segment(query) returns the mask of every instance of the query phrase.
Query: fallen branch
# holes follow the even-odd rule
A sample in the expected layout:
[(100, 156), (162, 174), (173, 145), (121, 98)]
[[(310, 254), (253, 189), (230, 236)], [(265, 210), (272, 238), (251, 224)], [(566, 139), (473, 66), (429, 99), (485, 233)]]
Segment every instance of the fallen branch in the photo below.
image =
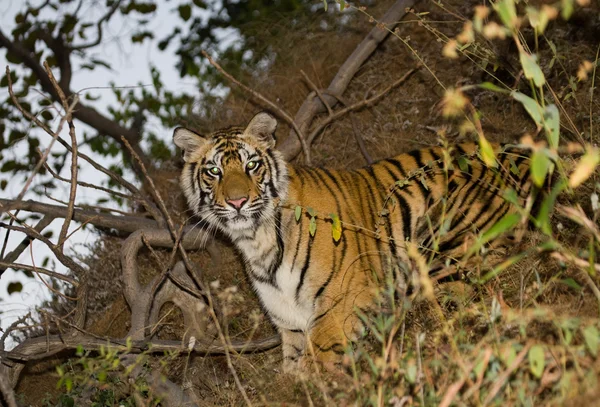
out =
[(279, 336), (275, 335), (255, 340), (230, 340), (227, 347), (217, 343), (210, 343), (196, 340), (192, 348), (180, 341), (170, 340), (154, 340), (150, 341), (142, 340), (129, 341), (129, 347), (126, 339), (118, 340), (111, 338), (98, 338), (87, 335), (79, 335), (73, 336), (51, 335), (27, 339), (10, 351), (0, 351), (0, 355), (3, 364), (12, 367), (15, 363), (19, 364), (46, 359), (64, 351), (70, 350), (75, 351), (80, 346), (87, 350), (100, 350), (100, 348), (109, 346), (119, 351), (137, 354), (141, 353), (160, 354), (165, 352), (183, 354), (192, 354), (204, 356), (221, 356), (227, 353), (246, 353), (263, 352), (277, 347), (281, 342)]
[[(336, 98), (330, 95), (342, 95), (356, 73), (384, 39), (389, 35), (389, 31), (375, 26), (343, 64), (325, 92), (323, 98), (331, 108), (337, 103)], [(289, 135), (278, 147), (288, 161), (294, 159), (302, 149), (299, 139), (298, 134), (306, 134), (310, 127), (316, 115), (326, 111), (326, 107), (316, 95), (311, 95), (301, 106), (293, 120), (301, 131), (299, 133), (293, 128)], [(412, 7), (416, 0), (398, 0), (386, 13), (379, 22), (391, 30), (406, 13), (406, 9)]]

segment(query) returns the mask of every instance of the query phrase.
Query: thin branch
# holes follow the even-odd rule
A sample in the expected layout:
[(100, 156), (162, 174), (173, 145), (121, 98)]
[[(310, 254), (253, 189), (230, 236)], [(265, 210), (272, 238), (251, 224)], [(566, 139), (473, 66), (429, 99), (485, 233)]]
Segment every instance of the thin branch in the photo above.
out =
[[(73, 109), (69, 107), (67, 99), (58, 83), (57, 82), (50, 67), (46, 60), (43, 64), (47, 74), (58, 94), (62, 105), (65, 111), (65, 117), (69, 126), (69, 133), (71, 140), (71, 179), (68, 206), (67, 207), (67, 214), (65, 217), (58, 239), (58, 245), (62, 247), (66, 239), (70, 223), (72, 219), (76, 199), (77, 185), (77, 179), (78, 169), (77, 165), (78, 157), (78, 148), (73, 117), (71, 113)], [(73, 102), (75, 105), (78, 100), (78, 96), (74, 95)], [(57, 135), (61, 132), (57, 131)]]
[(309, 86), (316, 94), (326, 108), (329, 116), (333, 116), (333, 112), (331, 108), (325, 99), (323, 95), (319, 89), (310, 79), (306, 73), (302, 70), (300, 70), (300, 72), (306, 82)]
[[(64, 110), (66, 110), (65, 114), (61, 119), (57, 128), (56, 132), (49, 131), (48, 134), (52, 136), (52, 139), (43, 154), (41, 159), (38, 162), (26, 181), (21, 191), (17, 196), (16, 201), (21, 201), (34, 178), (47, 159), (53, 145), (61, 131), (65, 122), (67, 121), (78, 102), (78, 98), (76, 96), (70, 106)], [(23, 112), (24, 114), (25, 110), (21, 105), (15, 95), (13, 89), (13, 84), (11, 79), (9, 66), (6, 66), (6, 75), (8, 79), (8, 88), (11, 99), (19, 111)], [(3, 210), (11, 210), (6, 208)]]
[[(16, 248), (5, 256), (0, 259), (4, 263), (13, 263), (26, 249), (30, 244), (32, 239), (29, 237), (27, 237), (21, 241), (21, 242)], [(40, 233), (48, 226), (50, 225), (55, 218), (54, 216), (44, 215), (40, 221), (34, 226), (34, 230)], [(0, 265), (0, 277), (6, 269), (4, 266)], [(8, 235), (9, 230), (7, 230)]]
[[(83, 181), (77, 180), (77, 185), (87, 188), (94, 189), (125, 199), (132, 201), (140, 201), (141, 199), (133, 195), (129, 195), (100, 186)], [(72, 180), (62, 177), (57, 173), (46, 163), (45, 163), (44, 167), (51, 175), (54, 179), (67, 183), (71, 183)], [(104, 209), (113, 211), (114, 210), (107, 208)], [(84, 205), (79, 205), (80, 207), (84, 207)]]
[(488, 406), (494, 399), (497, 393), (500, 391), (514, 371), (518, 368), (527, 355), (530, 348), (532, 344), (527, 344), (519, 353), (515, 358), (511, 364), (505, 371), (500, 374), (498, 378), (494, 383), (489, 392), (482, 406)]
[(312, 130), (307, 140), (309, 144), (314, 140), (327, 125), (348, 113), (368, 106), (376, 103), (377, 102), (393, 89), (405, 82), (419, 67), (408, 70), (400, 79), (399, 79), (378, 94), (368, 99), (363, 100), (345, 108), (335, 112), (333, 115), (329, 116), (324, 120), (318, 124), (316, 128)]
[[(142, 228), (160, 228), (160, 225), (154, 220), (138, 216), (119, 216), (90, 210), (80, 209), (75, 209), (73, 213), (73, 219), (79, 222), (86, 222), (100, 228), (109, 229), (114, 229), (121, 232), (130, 233)], [(4, 211), (6, 207), (10, 206), (21, 210), (39, 213), (63, 219), (66, 215), (66, 208), (63, 206), (47, 204), (29, 200), (18, 202), (14, 200), (8, 200), (0, 198), (0, 211)]]
[(286, 121), (292, 128), (294, 130), (304, 155), (307, 166), (311, 164), (310, 151), (309, 147), (303, 135), (303, 133), (289, 114), (258, 92), (243, 84), (226, 71), (215, 61), (211, 57), (206, 51), (202, 50), (202, 55), (210, 61), (208, 62), (230, 81), (266, 105), (275, 113)]
[(0, 350), (3, 351), (5, 350), (5, 342), (11, 332), (17, 329), (18, 325), (25, 323), (25, 322), (31, 315), (31, 313), (27, 313), (27, 314), (22, 316), (15, 321), (5, 330), (0, 338)]
[(113, 15), (121, 4), (122, 0), (117, 0), (105, 15), (98, 21), (96, 25), (97, 29), (97, 38), (93, 41), (86, 44), (75, 45), (67, 47), (72, 51), (78, 51), (90, 48), (99, 45), (102, 40), (103, 34), (102, 24), (109, 21)]
[(40, 267), (17, 263), (13, 263), (4, 261), (0, 261), (0, 267), (4, 269), (10, 268), (18, 270), (25, 270), (42, 274), (46, 275), (53, 278), (59, 279), (68, 283), (75, 287), (79, 286), (79, 282), (66, 276), (62, 274), (51, 271)]
[[(191, 262), (183, 245), (179, 244), (175, 247), (177, 247), (182, 258), (186, 268), (190, 273), (195, 284), (202, 290), (202, 294), (206, 297), (209, 313), (216, 327), (219, 338), (224, 346), (227, 346), (227, 338), (223, 332), (220, 322), (216, 314), (213, 300), (209, 289), (204, 285), (197, 272), (197, 270), (193, 263)], [(155, 187), (152, 179), (148, 174), (145, 169), (143, 162), (139, 161), (140, 166), (143, 173), (150, 186), (150, 190), (166, 220), (169, 231), (174, 242), (178, 241), (177, 231), (169, 213), (159, 192)], [(226, 350), (225, 352), (226, 362), (238, 389), (242, 395), (247, 405), (252, 405), (234, 367), (232, 362), (230, 353)], [(139, 159), (127, 141), (123, 139), (124, 144), (129, 148), (132, 155), (135, 159)]]

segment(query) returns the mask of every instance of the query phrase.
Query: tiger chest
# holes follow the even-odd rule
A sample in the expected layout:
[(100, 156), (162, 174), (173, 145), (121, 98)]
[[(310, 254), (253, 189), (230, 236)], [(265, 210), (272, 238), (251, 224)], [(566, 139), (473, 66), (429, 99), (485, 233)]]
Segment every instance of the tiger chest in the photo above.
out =
[(314, 310), (312, 303), (303, 302), (302, 300), (297, 299), (296, 292), (299, 280), (299, 272), (293, 273), (290, 267), (282, 265), (276, 274), (275, 280), (271, 282), (262, 281), (253, 279), (254, 286), (264, 307), (273, 321), (278, 327), (291, 330), (301, 330), (305, 331), (309, 329)]

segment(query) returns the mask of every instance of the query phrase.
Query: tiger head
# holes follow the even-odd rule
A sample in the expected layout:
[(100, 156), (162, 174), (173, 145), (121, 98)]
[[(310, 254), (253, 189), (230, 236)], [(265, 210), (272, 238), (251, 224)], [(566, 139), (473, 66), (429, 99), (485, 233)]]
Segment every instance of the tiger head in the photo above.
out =
[(192, 211), (209, 224), (219, 228), (233, 237), (237, 234), (254, 229), (261, 223), (273, 218), (277, 207), (287, 193), (288, 180), (286, 163), (280, 153), (274, 149), (275, 143), (274, 135), (278, 122), (269, 113), (256, 114), (245, 128), (231, 128), (203, 136), (184, 128), (175, 129), (173, 138), (176, 145), (182, 150), (184, 165), (180, 181), (185, 196)]

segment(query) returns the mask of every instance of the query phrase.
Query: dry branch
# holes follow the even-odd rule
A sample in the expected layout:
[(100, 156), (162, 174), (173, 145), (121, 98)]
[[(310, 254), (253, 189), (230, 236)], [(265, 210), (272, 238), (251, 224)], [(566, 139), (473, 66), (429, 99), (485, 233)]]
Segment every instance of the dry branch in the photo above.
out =
[[(20, 255), (25, 251), (31, 242), (31, 238), (25, 237), (21, 242), (14, 250), (9, 253), (4, 257), (0, 258), (4, 263), (11, 263), (17, 260)], [(48, 226), (50, 225), (55, 218), (50, 215), (44, 215), (40, 221), (34, 226), (34, 230), (40, 233)], [(6, 268), (0, 264), (0, 277)], [(7, 238), (10, 231), (7, 229)]]
[(191, 350), (188, 345), (180, 341), (168, 340), (136, 340), (130, 341), (130, 348), (125, 340), (116, 340), (112, 338), (98, 338), (88, 335), (80, 335), (72, 336), (52, 335), (27, 339), (12, 350), (0, 352), (3, 364), (10, 367), (16, 363), (21, 364), (31, 361), (45, 359), (67, 350), (76, 350), (79, 345), (88, 350), (98, 350), (102, 347), (110, 346), (124, 352), (137, 354), (141, 353), (162, 354), (169, 352), (184, 354), (192, 353), (197, 355), (210, 356), (223, 355), (227, 352), (236, 353), (245, 353), (262, 352), (272, 349), (280, 344), (280, 337), (276, 335), (265, 338), (253, 340), (230, 340), (227, 347), (217, 343), (209, 343), (196, 340)]
[[(342, 95), (350, 82), (358, 70), (374, 51), (381, 42), (389, 35), (389, 31), (375, 26), (340, 68), (338, 72), (324, 93), (323, 98), (332, 108), (337, 102), (336, 98), (330, 95)], [(326, 107), (317, 96), (313, 95), (306, 99), (298, 111), (293, 121), (297, 124), (301, 134), (307, 134), (316, 115), (326, 111)], [(379, 22), (391, 30), (406, 13), (406, 9), (412, 7), (416, 0), (398, 0), (386, 13)], [(278, 147), (288, 161), (295, 158), (302, 149), (296, 130), (292, 129), (289, 135)]]

